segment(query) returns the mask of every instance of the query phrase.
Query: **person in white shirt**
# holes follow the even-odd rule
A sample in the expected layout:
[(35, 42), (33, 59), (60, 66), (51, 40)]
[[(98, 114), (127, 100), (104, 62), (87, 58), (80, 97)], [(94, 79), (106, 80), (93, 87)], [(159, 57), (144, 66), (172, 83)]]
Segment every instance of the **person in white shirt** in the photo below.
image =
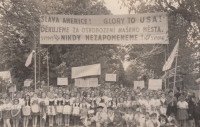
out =
[(136, 124), (133, 112), (132, 108), (128, 108), (127, 111), (127, 112), (124, 116), (124, 117), (127, 127), (131, 127), (136, 125)]
[(62, 122), (62, 118), (64, 103), (64, 98), (62, 96), (62, 92), (59, 91), (58, 96), (59, 97), (55, 100), (57, 115), (56, 113), (57, 117), (57, 120), (58, 126), (61, 126)]
[(25, 102), (24, 103), (24, 99), (22, 99), (22, 95), (19, 91), (19, 93), (17, 93), (17, 97), (19, 101), (19, 103), (22, 107), (23, 106)]
[(80, 122), (80, 109), (81, 111), (80, 102), (80, 98), (76, 98), (75, 101), (76, 102), (72, 105), (73, 109), (73, 112), (72, 112), (74, 123), (73, 121), (74, 125), (75, 126), (79, 126)]
[(132, 107), (132, 100), (131, 96), (128, 96), (126, 101), (125, 102), (125, 107), (128, 108)]
[(65, 126), (69, 126), (70, 115), (72, 111), (72, 106), (71, 105), (73, 104), (70, 104), (70, 97), (67, 93), (65, 96), (64, 102), (64, 106), (63, 113), (65, 116)]
[(150, 121), (148, 123), (147, 127), (160, 127), (160, 123), (157, 118), (157, 114), (156, 113), (152, 113), (150, 116)]
[(32, 114), (31, 114), (33, 118), (32, 117), (33, 122), (32, 120), (33, 126), (34, 127), (38, 126), (37, 125), (37, 121), (39, 114), (39, 99), (37, 93), (34, 93), (34, 95), (31, 99), (31, 106)]
[(188, 108), (188, 104), (185, 100), (184, 96), (181, 95), (179, 98), (179, 100), (177, 104), (178, 111), (177, 112), (177, 117), (179, 121), (180, 127), (186, 127), (187, 125), (187, 121), (186, 121), (188, 118), (188, 114), (187, 110)]
[(29, 118), (31, 114), (31, 109), (30, 105), (31, 107), (30, 96), (28, 95), (26, 95), (24, 99), (24, 104), (22, 108), (23, 118), (23, 127), (28, 127), (29, 122)]
[(154, 94), (152, 99), (151, 100), (150, 104), (151, 106), (151, 113), (153, 113), (153, 112), (157, 114), (158, 117), (159, 115), (161, 103), (160, 102), (160, 98), (159, 100), (157, 94)]
[(160, 101), (161, 107), (160, 105), (160, 110), (161, 114), (166, 115), (167, 110), (167, 106), (165, 94), (166, 93), (162, 93), (161, 96)]
[(103, 124), (103, 126), (107, 126), (108, 122), (107, 124), (108, 116), (106, 112), (103, 112), (103, 108), (105, 108), (103, 106), (99, 106), (97, 107), (98, 111), (96, 114), (95, 119), (96, 123), (96, 127), (101, 127)]
[(144, 97), (142, 96), (144, 95), (139, 95), (139, 97), (138, 101), (140, 105), (144, 105), (145, 101)]
[(71, 92), (70, 99), (70, 104), (73, 105), (71, 104), (75, 103), (75, 98), (76, 100), (75, 93), (73, 92)]
[(46, 94), (47, 93), (43, 92), (39, 101), (40, 109), (40, 123), (41, 127), (44, 127), (45, 125), (46, 119), (46, 115), (47, 107), (49, 104), (49, 102), (47, 98), (46, 99)]
[(151, 105), (152, 107), (151, 103), (152, 104), (150, 99), (148, 94), (147, 96), (146, 94), (146, 98), (144, 102), (144, 107), (146, 110), (146, 112), (151, 112)]
[(55, 96), (52, 92), (49, 96), (48, 100), (49, 102), (47, 108), (47, 113), (49, 117), (49, 126), (53, 126), (53, 121), (55, 114), (56, 116), (55, 105), (56, 100), (55, 102)]

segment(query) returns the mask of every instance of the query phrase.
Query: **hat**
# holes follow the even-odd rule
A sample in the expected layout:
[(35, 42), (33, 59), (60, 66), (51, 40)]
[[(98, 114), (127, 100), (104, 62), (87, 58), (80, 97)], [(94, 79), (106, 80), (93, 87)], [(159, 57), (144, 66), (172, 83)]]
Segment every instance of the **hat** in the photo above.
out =
[(168, 94), (174, 91), (170, 90), (169, 89)]
[(111, 107), (106, 108), (109, 110), (113, 110), (113, 108)]
[(96, 107), (99, 109), (101, 108), (102, 109), (105, 107), (101, 106)]
[(160, 114), (160, 117), (165, 118), (167, 117), (163, 114)]
[(152, 113), (150, 116), (150, 117), (157, 116), (157, 114), (156, 113)]

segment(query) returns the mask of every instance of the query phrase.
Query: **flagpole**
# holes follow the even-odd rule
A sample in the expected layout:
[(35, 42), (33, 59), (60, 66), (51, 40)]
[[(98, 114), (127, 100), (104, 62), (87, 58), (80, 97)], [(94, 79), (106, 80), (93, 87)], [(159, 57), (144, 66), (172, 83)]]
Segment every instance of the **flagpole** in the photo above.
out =
[(37, 84), (36, 77), (36, 65), (37, 67), (36, 62), (36, 49), (35, 47), (34, 56), (34, 78), (35, 82), (34, 80), (35, 84), (35, 92), (36, 90), (36, 82)]
[[(38, 59), (39, 64), (38, 67), (39, 65), (38, 70), (39, 68), (38, 72), (39, 71), (38, 73), (39, 81), (40, 84), (41, 83), (41, 53), (40, 50), (41, 50), (40, 43), (38, 47), (39, 53), (39, 61)], [(41, 88), (41, 84), (40, 85), (40, 89)]]
[[(165, 45), (165, 62), (166, 64), (167, 56), (167, 47)], [(165, 89), (166, 91), (167, 80), (166, 69), (165, 71), (165, 77), (166, 75), (165, 82)]]
[[(176, 55), (175, 68), (174, 80), (173, 89), (173, 98), (175, 93), (175, 88), (176, 78), (177, 66), (178, 52)], [(172, 104), (173, 106), (173, 103)]]
[[(169, 87), (169, 71), (167, 69), (167, 77), (168, 89)], [(167, 52), (166, 56), (169, 57), (169, 44), (167, 44)]]
[(47, 83), (49, 88), (49, 60), (48, 53), (49, 55), (48, 51), (47, 49)]

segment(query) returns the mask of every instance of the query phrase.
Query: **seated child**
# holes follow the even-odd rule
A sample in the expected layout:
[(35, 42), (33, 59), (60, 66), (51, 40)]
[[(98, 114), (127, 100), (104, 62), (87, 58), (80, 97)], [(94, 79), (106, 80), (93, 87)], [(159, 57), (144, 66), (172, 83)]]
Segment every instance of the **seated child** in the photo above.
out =
[(124, 117), (127, 127), (132, 127), (136, 124), (133, 112), (132, 108), (128, 108), (127, 111), (127, 112), (124, 116)]

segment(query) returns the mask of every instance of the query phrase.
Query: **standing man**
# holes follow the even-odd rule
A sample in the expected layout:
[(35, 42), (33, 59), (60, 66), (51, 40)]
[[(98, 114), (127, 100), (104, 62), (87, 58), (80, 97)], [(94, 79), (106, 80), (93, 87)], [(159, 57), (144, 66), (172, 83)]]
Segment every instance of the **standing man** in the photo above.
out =
[(166, 99), (167, 107), (167, 114), (166, 112), (167, 116), (170, 116), (171, 112), (172, 113), (176, 114), (177, 112), (177, 98), (173, 96), (173, 92), (171, 89), (168, 93), (168, 95)]

